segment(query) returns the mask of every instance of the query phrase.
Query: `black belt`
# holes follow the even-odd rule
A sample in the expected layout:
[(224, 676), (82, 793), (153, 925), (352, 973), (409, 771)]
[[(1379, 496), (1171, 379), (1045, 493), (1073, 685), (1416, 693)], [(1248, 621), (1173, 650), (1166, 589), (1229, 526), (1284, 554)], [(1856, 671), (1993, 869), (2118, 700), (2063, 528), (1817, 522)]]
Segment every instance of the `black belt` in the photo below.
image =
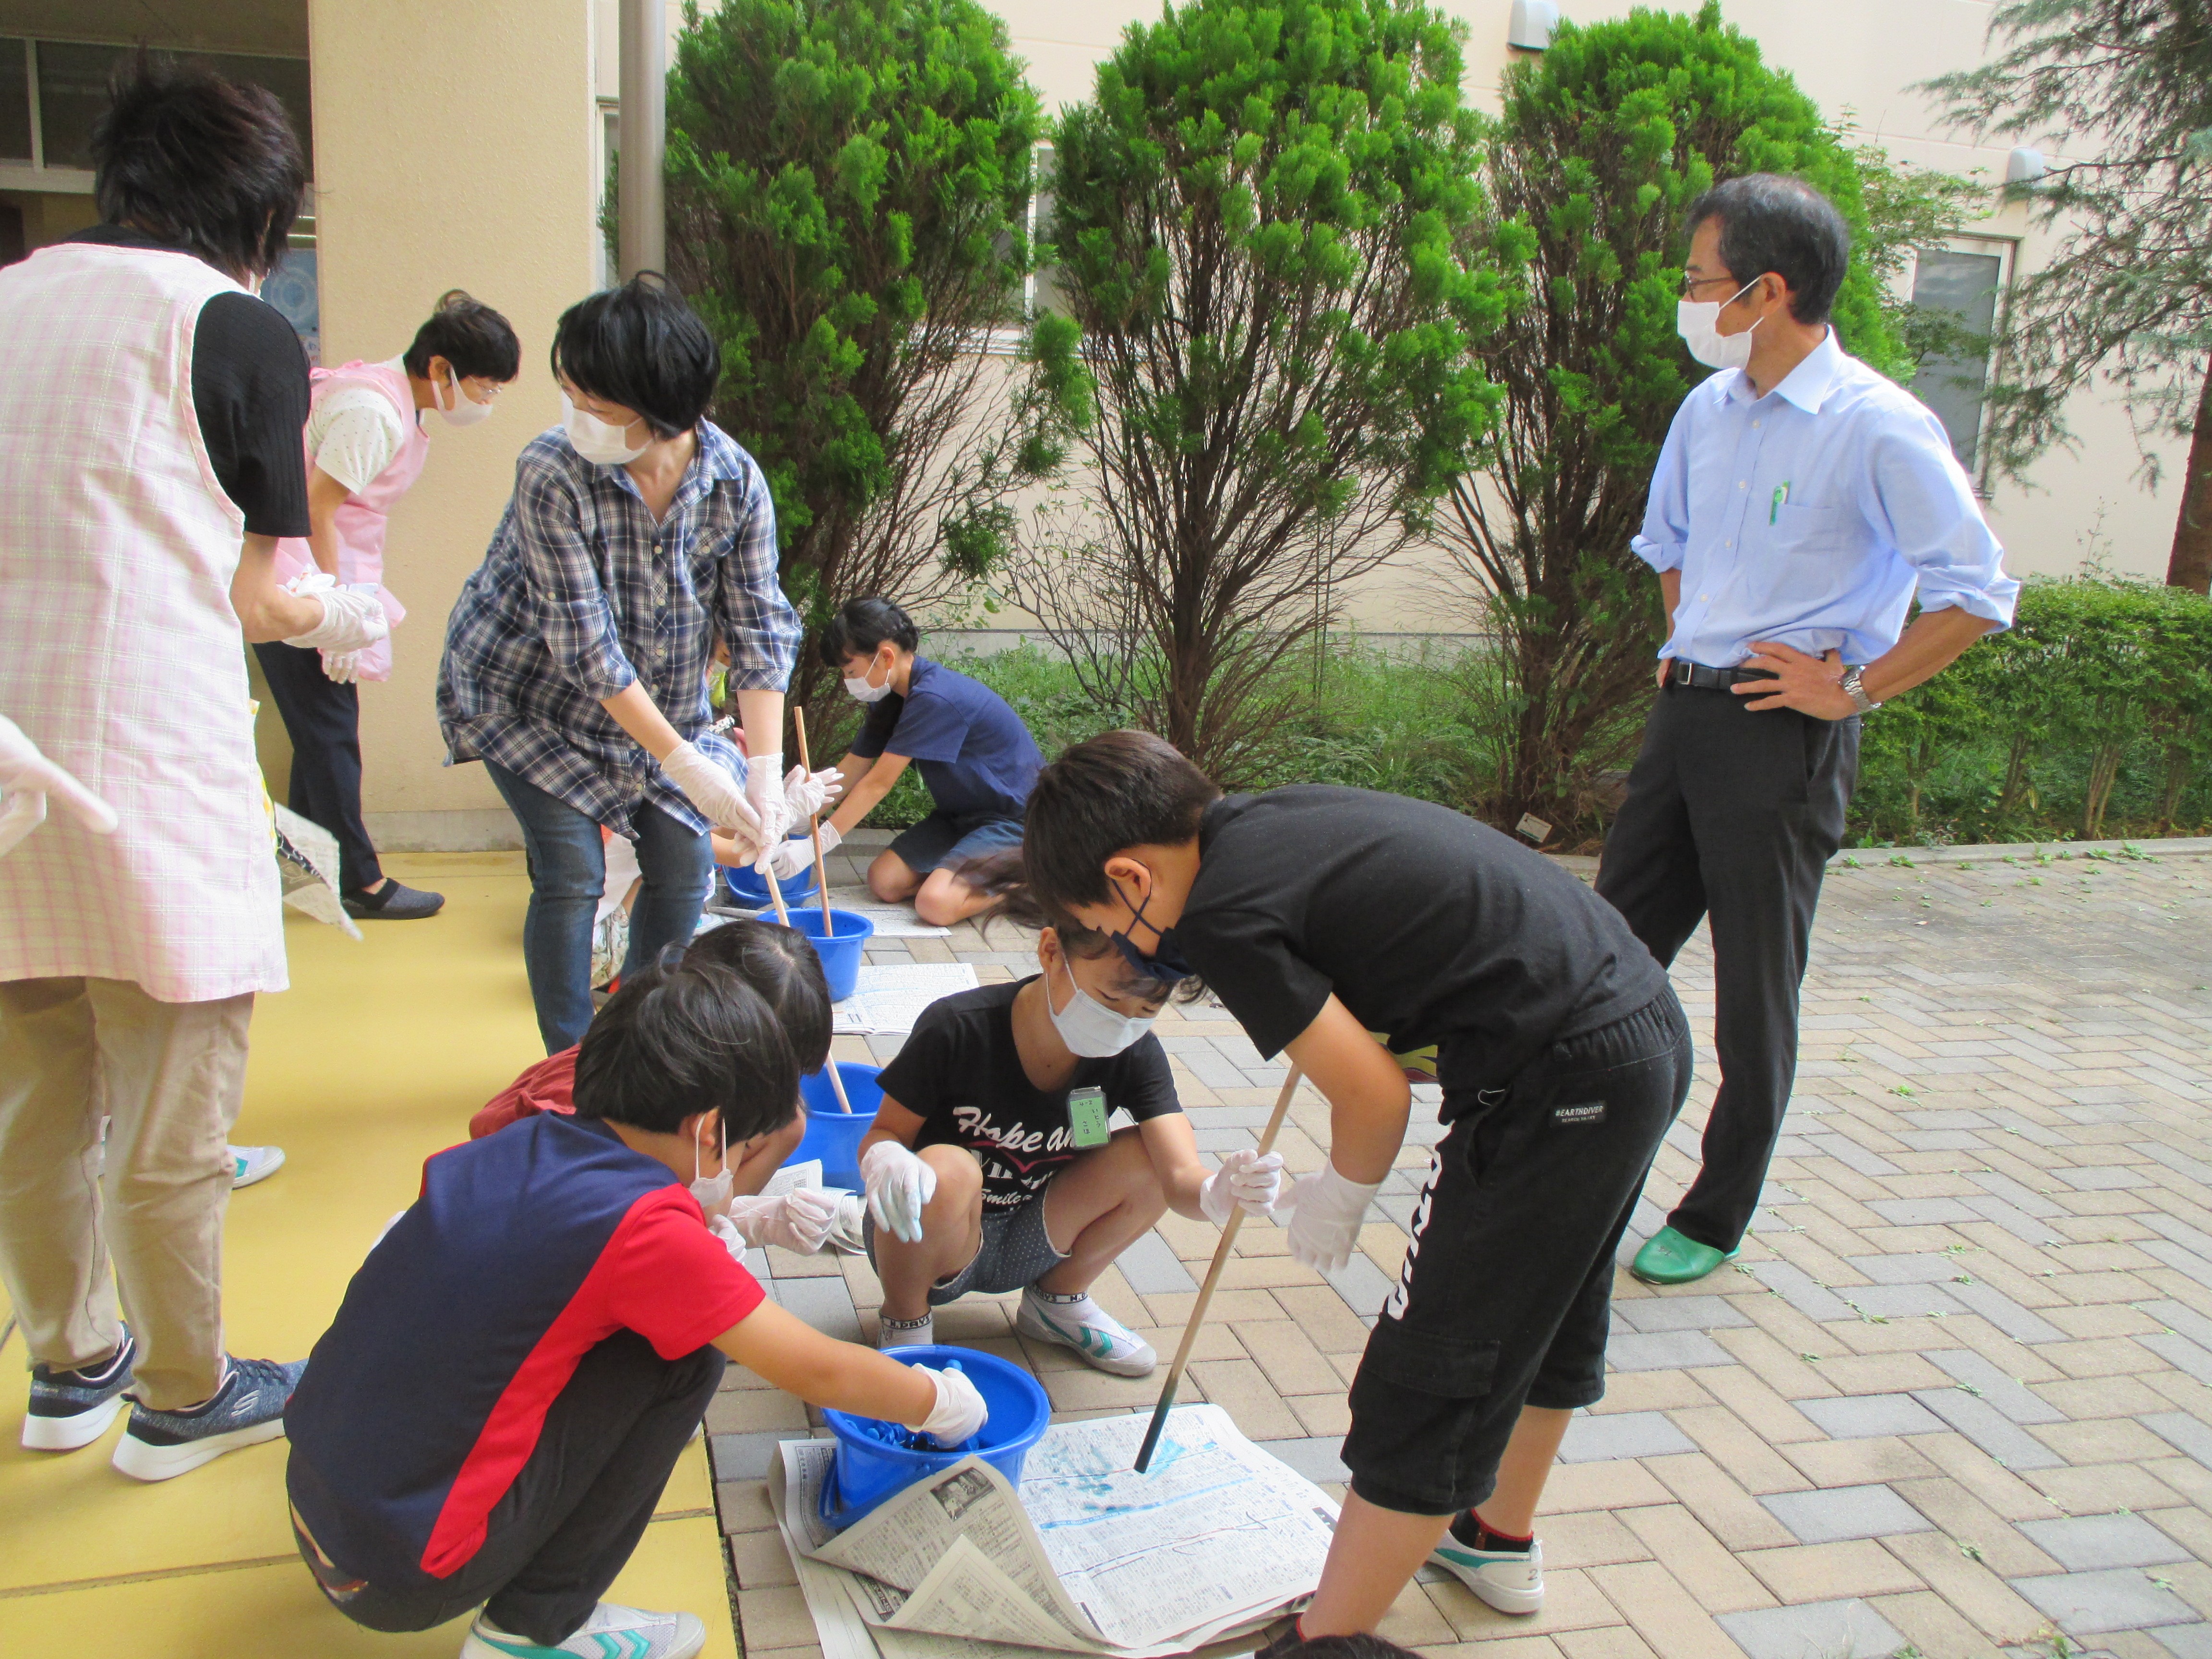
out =
[(1759, 669), (1715, 668), (1674, 658), (1668, 664), (1667, 684), (1708, 690), (1725, 690), (1743, 682), (1778, 678), (1771, 671)]

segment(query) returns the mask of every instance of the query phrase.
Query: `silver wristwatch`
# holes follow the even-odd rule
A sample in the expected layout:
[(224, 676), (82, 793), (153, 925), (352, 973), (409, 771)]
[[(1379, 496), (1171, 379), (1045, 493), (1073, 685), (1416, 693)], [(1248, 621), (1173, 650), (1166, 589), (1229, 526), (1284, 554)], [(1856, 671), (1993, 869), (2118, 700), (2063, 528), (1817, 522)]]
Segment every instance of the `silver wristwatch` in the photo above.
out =
[(1863, 667), (1849, 666), (1839, 683), (1841, 688), (1852, 700), (1857, 714), (1863, 715), (1879, 708), (1881, 704), (1869, 697), (1862, 684)]

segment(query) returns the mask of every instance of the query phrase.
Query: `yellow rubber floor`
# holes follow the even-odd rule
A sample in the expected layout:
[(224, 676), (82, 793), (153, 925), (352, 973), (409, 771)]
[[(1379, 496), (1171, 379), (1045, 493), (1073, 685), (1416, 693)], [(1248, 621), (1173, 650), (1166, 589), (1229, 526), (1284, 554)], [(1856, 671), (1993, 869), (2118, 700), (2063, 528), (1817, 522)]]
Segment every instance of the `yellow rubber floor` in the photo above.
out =
[[(262, 999), (255, 1015), (246, 1103), (234, 1139), (283, 1146), (288, 1162), (272, 1178), (233, 1196), (226, 1232), (225, 1305), (231, 1352), (285, 1359), (303, 1357), (330, 1321), (351, 1274), (386, 1221), (416, 1196), (423, 1158), (466, 1137), (467, 1116), (541, 1052), (524, 977), (519, 939), (527, 889), (519, 854), (394, 856), (386, 865), (400, 880), (446, 893), (447, 909), (428, 921), (364, 925), (362, 943), (288, 911), (292, 990)], [(290, 1659), (361, 1654), (408, 1659), (457, 1654), (464, 1625), (404, 1637), (362, 1632), (329, 1608), (294, 1555), (285, 1505), (282, 1443), (234, 1453), (172, 1482), (141, 1486), (107, 1464), (122, 1419), (99, 1444), (64, 1455), (25, 1453), (17, 1443), (21, 1396), (0, 1392), (0, 1653), (109, 1659)], [(735, 1659), (720, 1544), (703, 1440), (684, 1455), (635, 1559), (609, 1595), (635, 1606), (688, 1608), (707, 1620), (713, 1659)], [(20, 1336), (0, 1346), (0, 1390), (16, 1389), (27, 1362)]]

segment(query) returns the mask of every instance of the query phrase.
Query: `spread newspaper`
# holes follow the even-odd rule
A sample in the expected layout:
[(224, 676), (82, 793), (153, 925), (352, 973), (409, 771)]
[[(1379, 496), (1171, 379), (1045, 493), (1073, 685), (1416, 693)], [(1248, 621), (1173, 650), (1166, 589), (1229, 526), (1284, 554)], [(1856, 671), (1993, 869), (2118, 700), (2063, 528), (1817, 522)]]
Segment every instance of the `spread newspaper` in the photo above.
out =
[(971, 1455), (896, 1495), (842, 1533), (832, 1534), (818, 1516), (819, 1490), (836, 1452), (831, 1440), (786, 1441), (770, 1475), (770, 1499), (828, 1659), (1018, 1659), (1013, 1650), (1047, 1650), (1123, 1659), (1159, 1659), (1250, 1633), (1304, 1604), (1321, 1577), (1337, 1508), (1321, 1490), (1242, 1437), (1223, 1409), (1208, 1403), (1174, 1411), (1147, 1474), (1131, 1468), (1149, 1419), (1141, 1413), (1052, 1425), (1028, 1455), (1018, 1493), (996, 1468)]

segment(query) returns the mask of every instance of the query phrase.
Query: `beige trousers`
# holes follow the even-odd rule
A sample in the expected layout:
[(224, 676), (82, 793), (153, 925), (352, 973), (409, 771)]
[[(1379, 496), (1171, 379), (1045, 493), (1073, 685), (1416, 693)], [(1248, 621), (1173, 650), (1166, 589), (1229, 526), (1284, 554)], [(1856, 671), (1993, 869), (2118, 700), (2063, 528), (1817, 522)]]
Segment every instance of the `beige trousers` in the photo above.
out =
[[(161, 1003), (129, 981), (71, 977), (0, 981), (0, 1272), (33, 1360), (61, 1370), (97, 1363), (119, 1346), (118, 1306), (139, 1346), (133, 1394), (150, 1408), (170, 1409), (207, 1400), (219, 1385), (223, 1349), (221, 1308), (221, 1233), (233, 1177), (227, 1138), (241, 1106), (252, 994), (201, 1002)], [(111, 1118), (103, 1154), (100, 1121)]]

